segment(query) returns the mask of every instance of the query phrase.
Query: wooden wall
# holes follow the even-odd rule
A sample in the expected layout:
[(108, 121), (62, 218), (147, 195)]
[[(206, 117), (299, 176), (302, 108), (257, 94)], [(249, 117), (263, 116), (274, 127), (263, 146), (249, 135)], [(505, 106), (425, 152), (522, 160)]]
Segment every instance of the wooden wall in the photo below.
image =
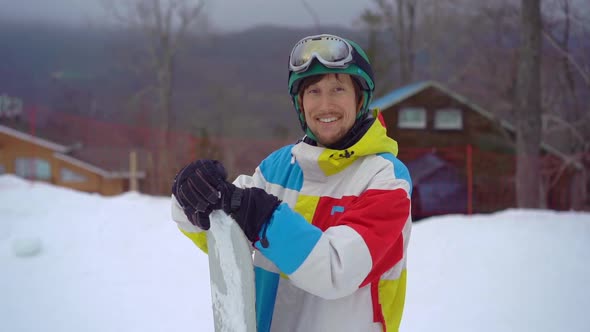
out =
[[(49, 179), (40, 179), (50, 183), (61, 186), (87, 192), (93, 192), (105, 195), (115, 195), (124, 192), (126, 184), (124, 179), (109, 179), (89, 170), (54, 157), (54, 151), (48, 148), (29, 142), (14, 137), (6, 134), (0, 133), (0, 164), (4, 166), (5, 172), (16, 174), (15, 163), (17, 158), (38, 158), (46, 160), (49, 164), (51, 169), (51, 175)], [(64, 181), (61, 176), (61, 168), (66, 168), (79, 174), (86, 178), (84, 182), (74, 182)]]
[[(388, 135), (398, 142), (400, 159), (405, 162), (418, 158), (427, 151), (436, 151), (439, 156), (457, 167), (467, 179), (467, 145), (472, 146), (472, 161), (471, 168), (473, 179), (473, 204), (474, 212), (490, 212), (516, 206), (515, 183), (514, 177), (516, 172), (514, 139), (514, 133), (505, 130), (499, 124), (435, 88), (431, 87), (387, 109), (381, 111), (386, 124)], [(452, 108), (461, 109), (463, 116), (463, 130), (446, 130), (434, 129), (434, 114), (436, 110), (441, 108)], [(398, 111), (405, 107), (421, 107), (426, 109), (427, 119), (426, 129), (408, 129), (398, 128)], [(570, 188), (571, 174), (565, 173), (556, 187), (551, 190), (548, 199), (549, 208), (562, 209), (569, 204), (570, 195), (564, 195)]]

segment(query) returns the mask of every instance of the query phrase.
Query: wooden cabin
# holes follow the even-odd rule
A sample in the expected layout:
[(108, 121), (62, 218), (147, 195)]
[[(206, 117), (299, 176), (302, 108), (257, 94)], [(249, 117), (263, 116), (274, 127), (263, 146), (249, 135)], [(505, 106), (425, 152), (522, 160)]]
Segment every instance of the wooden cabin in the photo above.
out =
[[(5, 125), (0, 125), (0, 174), (11, 173), (24, 178), (48, 182), (60, 186), (82, 191), (97, 193), (104, 195), (115, 195), (130, 190), (130, 179), (140, 181), (145, 178), (145, 172), (139, 170), (135, 172), (130, 172), (129, 168), (124, 169), (118, 168), (108, 168), (101, 164), (99, 155), (93, 153), (76, 144), (68, 145), (49, 140)], [(94, 161), (89, 158), (83, 158), (84, 155), (94, 155)]]
[[(437, 193), (445, 192), (450, 184), (465, 188), (465, 209), (457, 209), (455, 213), (490, 212), (516, 206), (515, 185), (516, 163), (514, 126), (508, 122), (495, 117), (489, 112), (439, 83), (432, 81), (425, 81), (399, 88), (373, 101), (371, 107), (380, 109), (387, 127), (388, 134), (399, 143), (399, 158), (408, 164), (424, 165), (424, 161), (412, 163), (428, 154), (434, 154), (457, 169), (461, 176), (457, 183), (441, 182), (439, 189), (433, 188), (420, 188), (422, 179), (434, 186), (433, 177), (445, 178), (442, 172), (450, 167), (428, 167), (433, 171), (426, 176), (421, 175), (414, 187), (414, 194)], [(547, 193), (547, 208), (562, 210), (571, 208), (575, 190), (576, 182), (572, 180), (576, 172), (576, 167), (570, 167), (560, 174), (550, 171), (548, 165), (542, 172), (547, 183), (553, 184)], [(547, 165), (563, 162), (566, 158), (558, 150), (547, 144), (541, 144), (542, 162)], [(416, 201), (432, 201), (432, 197), (416, 197)], [(443, 204), (446, 197), (439, 197)], [(430, 212), (424, 216), (438, 213)]]

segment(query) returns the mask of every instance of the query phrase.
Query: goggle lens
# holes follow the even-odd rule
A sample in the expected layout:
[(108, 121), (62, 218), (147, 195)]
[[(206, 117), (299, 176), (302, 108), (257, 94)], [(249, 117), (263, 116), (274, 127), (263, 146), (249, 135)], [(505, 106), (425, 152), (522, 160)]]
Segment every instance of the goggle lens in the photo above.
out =
[(347, 65), (352, 59), (351, 53), (352, 49), (348, 43), (342, 39), (329, 36), (318, 36), (300, 41), (293, 49), (290, 59), (291, 70), (296, 71), (306, 70), (313, 58), (316, 58), (324, 64), (328, 66), (341, 67)]

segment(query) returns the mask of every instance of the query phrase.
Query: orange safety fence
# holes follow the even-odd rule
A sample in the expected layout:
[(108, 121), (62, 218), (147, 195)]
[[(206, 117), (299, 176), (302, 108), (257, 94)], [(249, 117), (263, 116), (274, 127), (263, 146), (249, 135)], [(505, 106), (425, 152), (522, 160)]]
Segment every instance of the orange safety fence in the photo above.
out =
[[(222, 161), (228, 170), (231, 179), (240, 174), (251, 174), (260, 161), (270, 153), (283, 145), (294, 143), (294, 140), (233, 138), (205, 136), (194, 133), (175, 131), (164, 133), (161, 129), (103, 121), (61, 112), (50, 112), (41, 123), (30, 125), (29, 132), (33, 135), (41, 135), (45, 133), (69, 144), (81, 143), (72, 152), (74, 156), (105, 167), (118, 170), (129, 169), (129, 153), (136, 150), (138, 157), (138, 168), (147, 174), (140, 184), (140, 191), (152, 194), (167, 194), (174, 175), (185, 163), (201, 158), (217, 159)], [(400, 147), (399, 158), (409, 166), (414, 185), (415, 214), (419, 217), (438, 214), (455, 213), (469, 214), (496, 211), (516, 206), (515, 180), (516, 168), (516, 158), (515, 153), (483, 150), (470, 145), (463, 146), (423, 148)], [(574, 167), (555, 155), (543, 153), (540, 159), (542, 181), (546, 199), (545, 203), (548, 208), (563, 210), (571, 208), (576, 191), (571, 188), (579, 178), (575, 175), (583, 172), (582, 194), (587, 196), (587, 174), (589, 156), (569, 156), (580, 161), (581, 169)], [(582, 197), (582, 204), (587, 204), (588, 197)], [(427, 206), (419, 207), (422, 202)]]

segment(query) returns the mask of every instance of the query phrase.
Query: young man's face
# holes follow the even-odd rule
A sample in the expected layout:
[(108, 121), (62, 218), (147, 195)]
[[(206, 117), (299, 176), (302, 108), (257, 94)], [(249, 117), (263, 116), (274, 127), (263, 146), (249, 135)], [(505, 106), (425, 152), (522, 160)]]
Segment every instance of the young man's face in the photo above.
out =
[(319, 144), (325, 146), (333, 144), (337, 142), (346, 135), (355, 122), (357, 111), (357, 100), (354, 84), (350, 75), (344, 74), (328, 74), (316, 83), (310, 85), (303, 91), (302, 98), (302, 106), (307, 126), (316, 137)]

